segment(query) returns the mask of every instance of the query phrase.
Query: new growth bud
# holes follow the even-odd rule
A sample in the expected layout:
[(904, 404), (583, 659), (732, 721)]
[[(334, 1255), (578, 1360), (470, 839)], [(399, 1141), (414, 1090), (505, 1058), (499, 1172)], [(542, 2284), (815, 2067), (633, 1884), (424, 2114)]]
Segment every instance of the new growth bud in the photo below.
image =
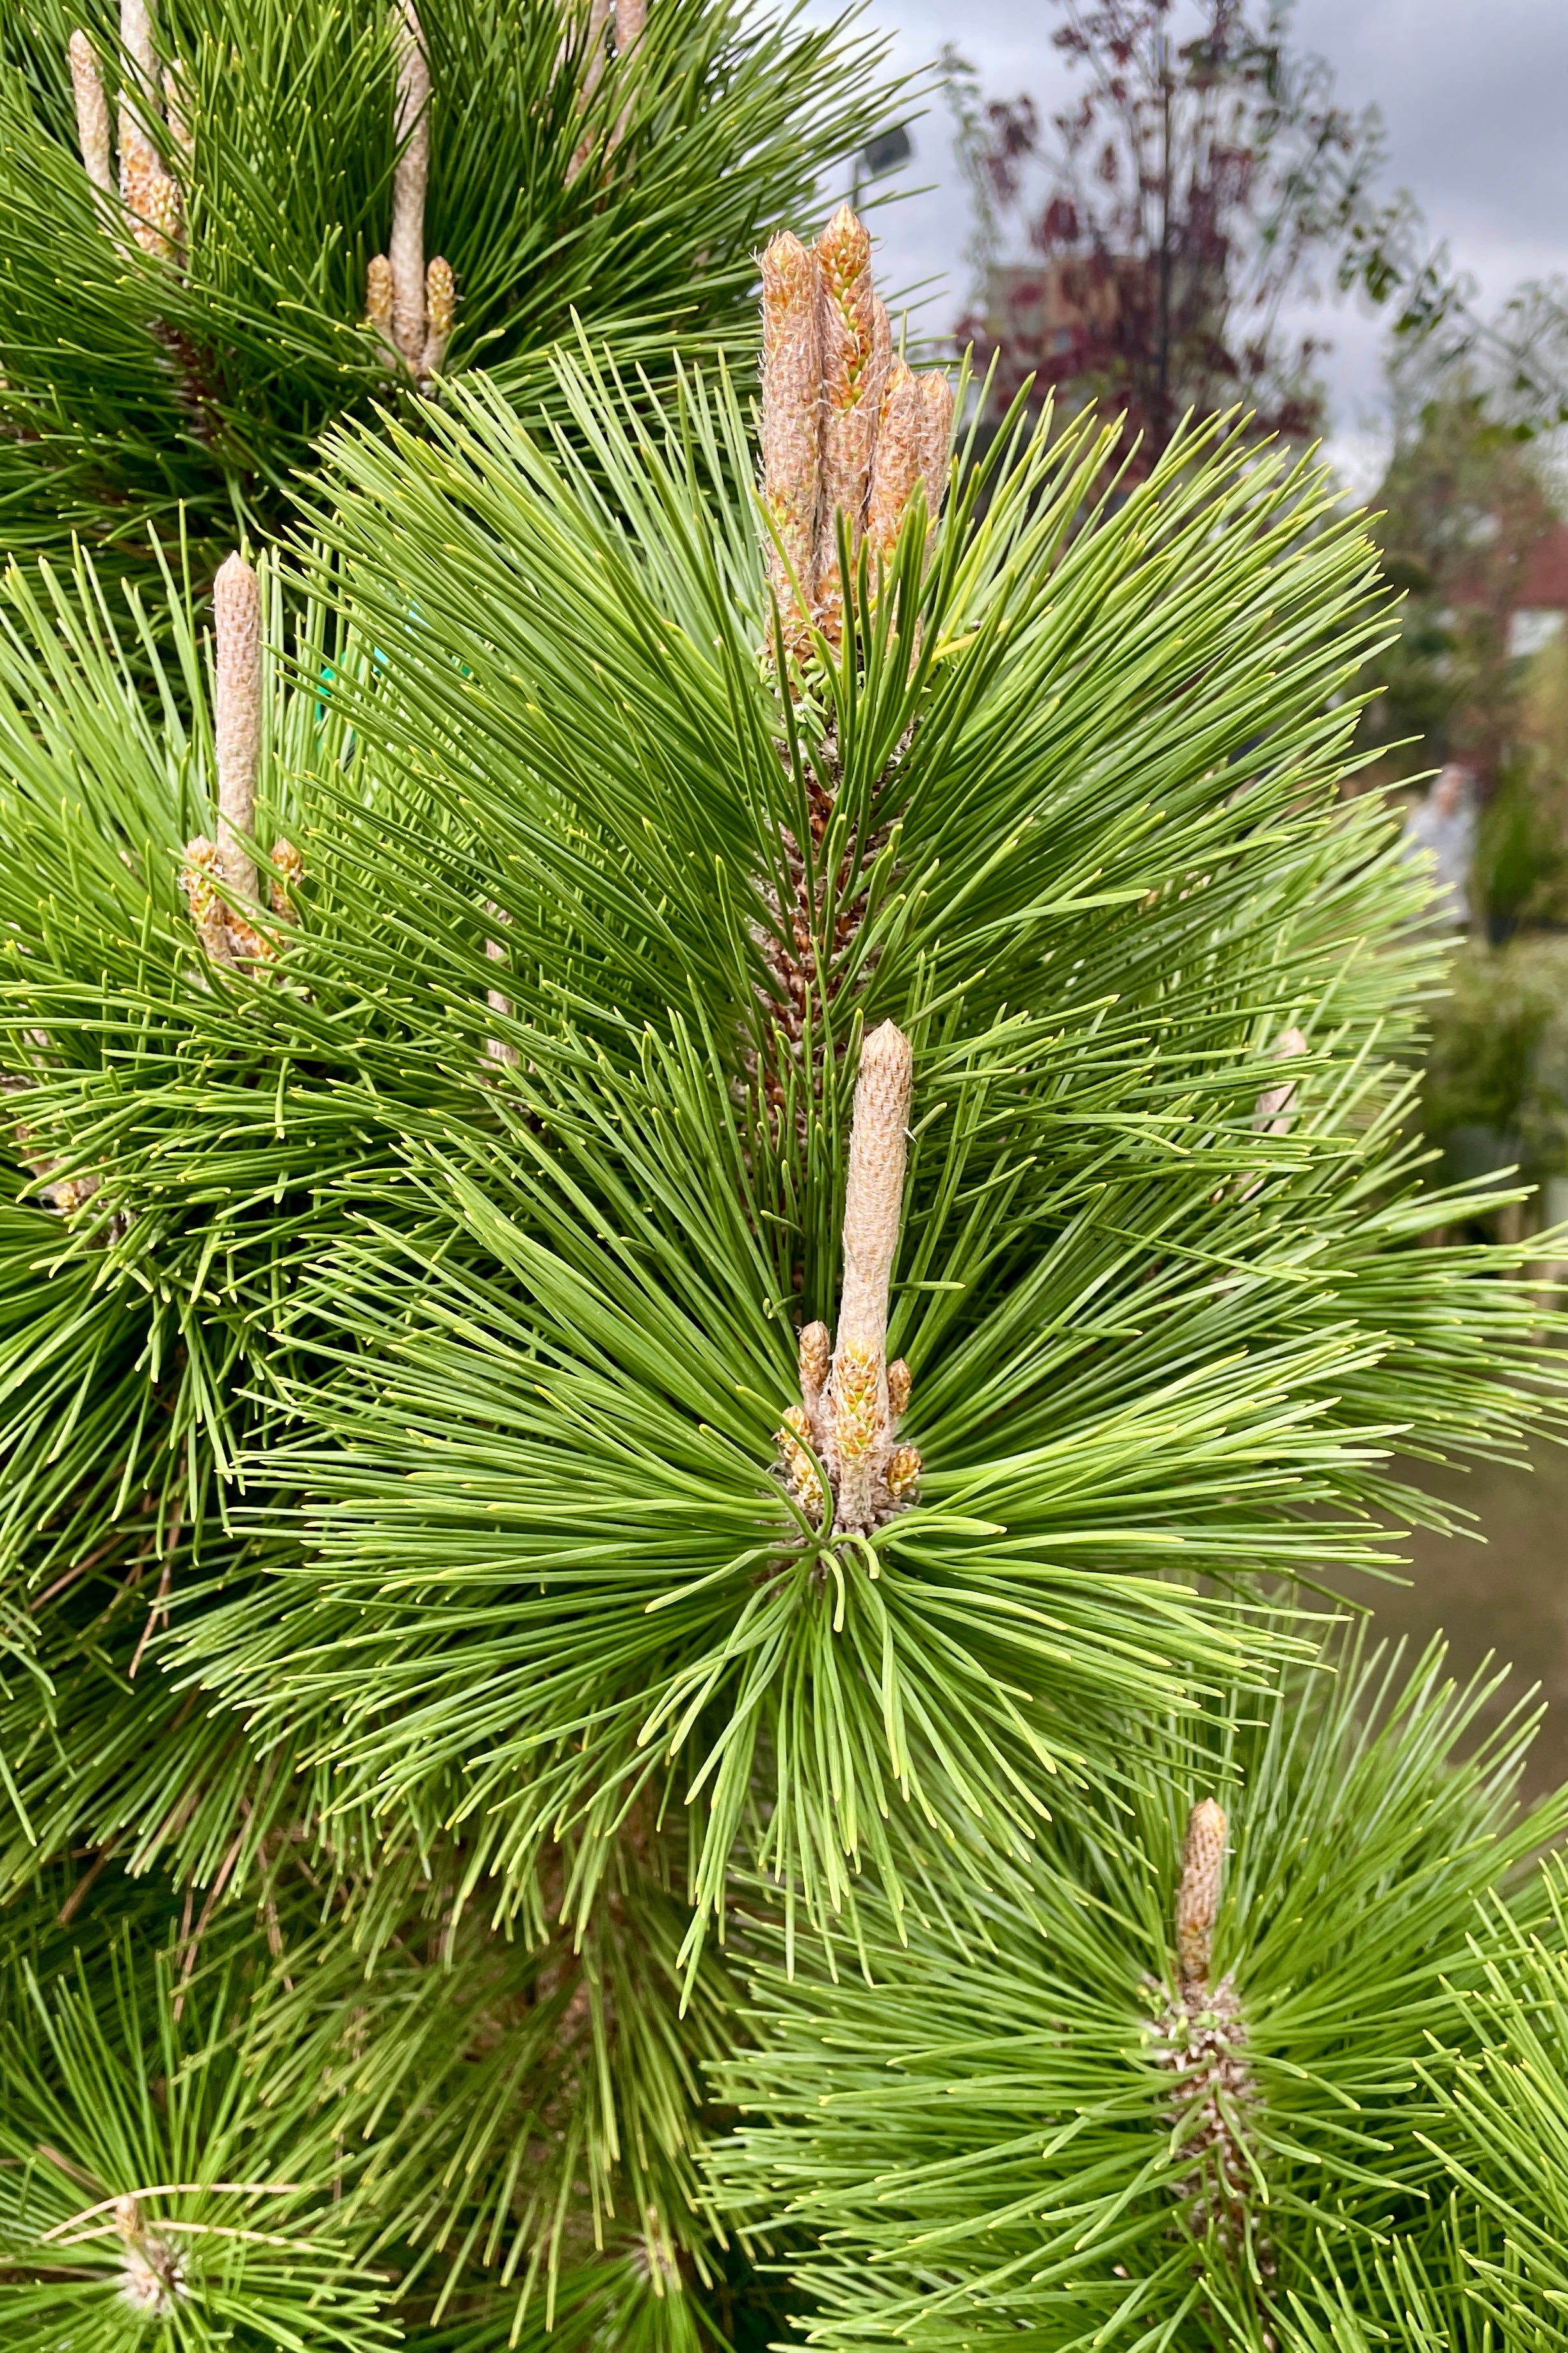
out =
[(812, 1430), (820, 1448), (825, 1448), (826, 1432), (822, 1413), (822, 1395), (831, 1366), (831, 1341), (826, 1326), (819, 1321), (805, 1326), (799, 1336), (798, 1361), (802, 1396)]
[[(262, 741), (262, 659), (260, 586), (255, 571), (236, 553), (220, 567), (214, 584), (215, 662), (215, 743), (218, 811), (216, 841), (200, 836), (186, 845), (182, 881), (195, 927), (212, 961), (227, 965), (266, 962), (276, 954), (275, 943), (257, 928), (244, 910), (256, 908), (258, 886), (252, 847), (256, 818), (256, 788)], [(280, 879), (270, 887), (274, 913), (289, 913), (288, 889), (304, 871), (299, 854), (287, 841), (279, 841), (272, 860)]]
[(426, 343), (426, 275), (424, 248), (424, 222), (429, 164), (429, 73), (418, 19), (412, 0), (398, 0), (399, 35), (395, 132), (399, 149), (394, 177), (392, 224), (388, 252), (394, 289), (393, 330), (395, 344), (411, 370), (419, 370)]
[(886, 1482), (889, 1498), (895, 1505), (902, 1504), (911, 1497), (923, 1468), (921, 1457), (914, 1447), (905, 1444), (895, 1448), (888, 1459)]
[(121, 105), (119, 121), (120, 181), (121, 202), (131, 216), (132, 234), (144, 250), (151, 250), (153, 240), (163, 234), (153, 227), (152, 215), (153, 185), (163, 178), (155, 152), (129, 108)]
[(1210, 1972), (1213, 1930), (1222, 1888), (1227, 1823), (1226, 1815), (1214, 1799), (1205, 1799), (1191, 1809), (1186, 1828), (1175, 1910), (1176, 1948), (1184, 1992), (1206, 1989)]
[(110, 151), (109, 110), (95, 53), (84, 32), (79, 29), (71, 33), (68, 48), (79, 143), (84, 168), (92, 185), (103, 195), (110, 198), (116, 193)]
[(256, 867), (248, 847), (255, 827), (255, 793), (261, 743), (261, 628), (259, 583), (253, 568), (235, 553), (219, 568), (213, 586), (216, 651), (215, 737), (218, 788), (217, 844), (226, 879), (240, 896), (253, 904), (257, 896)]
[[(605, 60), (605, 37), (610, 14), (610, 0), (591, 0), (586, 30), (584, 73), (578, 100), (579, 107), (585, 109), (593, 99), (603, 75)], [(574, 179), (583, 167), (593, 148), (593, 140), (585, 135), (578, 143), (572, 156), (567, 174), (568, 183)]]
[[(516, 1045), (492, 1036), (486, 1040), (486, 1058), (500, 1068), (515, 1068), (519, 1058)], [(514, 1010), (512, 997), (501, 989), (490, 987), (486, 992), (489, 1010), (510, 1019)], [(492, 937), (485, 940), (485, 955), (489, 961), (503, 966), (509, 960), (509, 953), (503, 943)], [(509, 918), (491, 902), (487, 902), (486, 912), (504, 926)]]
[(283, 920), (292, 921), (295, 917), (298, 889), (304, 877), (304, 860), (300, 852), (286, 839), (281, 838), (274, 843), (271, 857), (274, 877), (269, 889), (269, 902), (273, 913)]
[(820, 1522), (823, 1508), (821, 1484), (809, 1450), (816, 1444), (805, 1408), (793, 1405), (786, 1409), (774, 1440), (780, 1448), (788, 1492), (797, 1505), (815, 1524)]
[(837, 643), (842, 628), (843, 587), (838, 556), (838, 517), (847, 523), (850, 557), (858, 553), (870, 480), (875, 437), (889, 354), (888, 320), (872, 284), (869, 233), (847, 203), (840, 206), (818, 239), (822, 330), (822, 501), (817, 545), (818, 623), (831, 642)]
[(850, 562), (868, 541), (877, 571), (889, 561), (917, 482), (924, 482), (929, 522), (933, 528), (946, 486), (952, 412), (952, 390), (940, 371), (919, 376), (893, 356), (888, 313), (872, 283), (869, 233), (847, 203), (833, 216), (813, 249), (787, 231), (774, 238), (762, 256), (763, 313), (762, 499), (773, 529), (768, 554), (770, 585), (784, 623), (787, 649), (798, 656), (809, 642), (809, 621), (836, 647), (841, 640), (845, 587), (839, 559), (839, 524), (847, 526)]
[(928, 520), (933, 530), (946, 491), (951, 453), (954, 406), (952, 387), (945, 373), (934, 368), (921, 377), (921, 469), (925, 486)]
[(121, 200), (132, 217), (132, 233), (142, 249), (159, 257), (167, 253), (178, 232), (178, 190), (163, 171), (163, 160), (148, 127), (158, 121), (158, 97), (161, 82), (147, 0), (121, 0), (121, 39), (126, 79), (119, 107), (120, 183)]
[(194, 137), (190, 123), (185, 71), (178, 60), (164, 69), (163, 82), (165, 116), (171, 137), (188, 164), (194, 153)]
[(921, 459), (924, 410), (923, 388), (916, 375), (900, 358), (893, 363), (884, 390), (877, 431), (866, 533), (874, 565), (886, 567), (894, 554), (904, 513), (918, 483), (922, 480)]
[(590, 0), (585, 48), (587, 59), (581, 100), (584, 105), (594, 93), (603, 74), (605, 60), (605, 40), (610, 19), (610, 0)]
[(849, 1527), (867, 1525), (867, 1512), (860, 1499), (862, 1488), (868, 1490), (872, 1455), (887, 1420), (879, 1398), (881, 1370), (876, 1352), (866, 1345), (841, 1339), (835, 1353), (831, 1381), (831, 1451), (839, 1472), (840, 1523)]
[[(1281, 1135), (1289, 1132), (1297, 1091), (1295, 1082), (1286, 1082), (1282, 1085), (1261, 1092), (1257, 1100), (1253, 1124), (1262, 1132)], [(1292, 1026), (1286, 1029), (1275, 1042), (1272, 1051), (1276, 1058), (1293, 1058), (1309, 1051), (1308, 1039), (1298, 1027)]]
[(366, 267), (365, 322), (383, 341), (389, 367), (405, 366), (422, 389), (444, 364), (455, 318), (455, 280), (449, 264), (442, 256), (425, 260), (425, 220), (430, 158), (430, 76), (422, 29), (412, 0), (397, 0), (397, 64), (395, 130), (399, 150), (394, 171), (392, 220), (387, 254), (374, 256)]
[(163, 2239), (148, 2231), (136, 2197), (116, 2199), (112, 2210), (113, 2224), (126, 2252), (118, 2284), (120, 2296), (133, 2311), (151, 2318), (163, 2318), (188, 2292), (179, 2253)]
[[(837, 1345), (865, 1345), (880, 1357), (885, 1342), (890, 1277), (899, 1238), (912, 1085), (912, 1055), (909, 1039), (889, 1020), (865, 1038), (855, 1094), (844, 1224), (844, 1276)], [(886, 1370), (881, 1371), (882, 1402), (886, 1402)]]
[(158, 86), (159, 74), (149, 0), (121, 0), (121, 39), (123, 51), (143, 98), (149, 98)]
[[(616, 59), (623, 68), (628, 62), (640, 42), (645, 29), (647, 8), (646, 0), (616, 0), (615, 18)], [(623, 106), (612, 136), (612, 147), (618, 147), (626, 135), (631, 114), (631, 100), (629, 95)]]
[(396, 348), (394, 333), (395, 287), (391, 261), (384, 255), (376, 255), (369, 261), (366, 275), (366, 321), (384, 340), (392, 355), (395, 355)]
[(138, 242), (154, 258), (168, 259), (175, 254), (184, 241), (184, 219), (182, 197), (178, 185), (167, 173), (155, 172), (148, 179), (143, 195), (144, 216), (135, 230)]
[(900, 1239), (913, 1059), (908, 1039), (889, 1021), (865, 1039), (855, 1095), (843, 1235), (843, 1274), (837, 1344), (831, 1350), (826, 1327), (818, 1322), (805, 1326), (798, 1342), (802, 1407), (788, 1409), (779, 1439), (787, 1479), (795, 1493), (800, 1442), (810, 1437), (829, 1472), (835, 1503), (834, 1525), (847, 1531), (868, 1532), (909, 1499), (922, 1465), (914, 1448), (894, 1446), (895, 1431), (910, 1397), (910, 1372), (902, 1358), (887, 1364), (886, 1341), (890, 1282)]
[(1210, 1798), (1191, 1808), (1186, 1825), (1174, 1911), (1179, 1983), (1154, 2028), (1157, 2058), (1175, 2077), (1170, 2098), (1173, 2150), (1179, 2162), (1170, 2186), (1194, 2238), (1215, 2230), (1233, 2256), (1256, 2234), (1248, 2205), (1258, 2178), (1260, 2152), (1245, 2147), (1258, 2093), (1248, 2063), (1247, 2023), (1232, 1975), (1211, 1983), (1213, 1932), (1222, 1891), (1227, 1822), (1225, 1811)]
[(763, 498), (778, 541), (767, 550), (773, 591), (793, 644), (800, 639), (816, 598), (817, 517), (820, 493), (821, 322), (816, 257), (793, 235), (785, 231), (773, 239), (762, 257), (763, 341), (762, 423)]
[[(1297, 1084), (1291, 1080), (1276, 1087), (1264, 1090), (1257, 1097), (1252, 1123), (1255, 1131), (1277, 1136), (1288, 1135), (1293, 1126), (1297, 1112)], [(1275, 1042), (1271, 1051), (1276, 1058), (1292, 1058), (1309, 1051), (1308, 1040), (1300, 1029), (1293, 1026), (1286, 1029)], [(1239, 1198), (1245, 1202), (1256, 1198), (1264, 1186), (1265, 1175), (1259, 1171), (1240, 1181)], [(1213, 1198), (1224, 1198), (1223, 1189)]]
[(217, 844), (205, 836), (198, 836), (185, 844), (180, 881), (189, 905), (192, 920), (209, 958), (215, 962), (230, 963), (221, 886), (222, 868)]
[(426, 275), (426, 305), (427, 331), (420, 364), (421, 379), (427, 379), (440, 371), (455, 319), (455, 279), (450, 266), (443, 257), (436, 257), (428, 264)]
[[(120, 26), (122, 82), (118, 101), (119, 193), (121, 210), (112, 211), (104, 223), (110, 236), (125, 250), (125, 229), (144, 252), (157, 259), (173, 259), (184, 242), (184, 202), (179, 183), (165, 168), (154, 133), (162, 129), (160, 94), (168, 94), (171, 130), (183, 156), (189, 156), (190, 142), (183, 111), (181, 83), (174, 69), (160, 74), (147, 0), (122, 0)], [(100, 197), (114, 198), (117, 179), (110, 152), (109, 109), (96, 55), (84, 32), (72, 32), (68, 44), (79, 144), (86, 175)]]

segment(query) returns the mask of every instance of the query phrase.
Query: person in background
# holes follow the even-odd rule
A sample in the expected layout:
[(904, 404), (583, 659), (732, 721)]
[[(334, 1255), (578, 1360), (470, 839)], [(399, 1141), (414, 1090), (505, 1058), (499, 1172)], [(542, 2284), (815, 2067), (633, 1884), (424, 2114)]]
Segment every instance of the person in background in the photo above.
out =
[(1413, 808), (1406, 820), (1405, 840), (1407, 849), (1429, 850), (1435, 862), (1435, 889), (1432, 920), (1445, 928), (1464, 930), (1472, 920), (1469, 888), (1477, 830), (1473, 772), (1462, 764), (1451, 762), (1444, 765), (1424, 799)]

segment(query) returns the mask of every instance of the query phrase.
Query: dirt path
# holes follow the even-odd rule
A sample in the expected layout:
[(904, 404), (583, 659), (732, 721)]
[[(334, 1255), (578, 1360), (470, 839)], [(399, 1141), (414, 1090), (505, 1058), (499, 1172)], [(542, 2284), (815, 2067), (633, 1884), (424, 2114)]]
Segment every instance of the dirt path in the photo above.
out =
[(1451, 1668), (1466, 1676), (1489, 1653), (1513, 1669), (1494, 1714), (1537, 1683), (1550, 1705), (1531, 1754), (1530, 1787), (1537, 1792), (1568, 1780), (1568, 1450), (1546, 1446), (1530, 1473), (1481, 1465), (1469, 1472), (1421, 1471), (1422, 1485), (1476, 1514), (1485, 1543), (1416, 1534), (1408, 1542), (1410, 1586), (1400, 1589), (1366, 1577), (1345, 1581), (1345, 1591), (1373, 1609), (1378, 1631), (1409, 1638), (1417, 1647), (1439, 1629), (1449, 1637)]

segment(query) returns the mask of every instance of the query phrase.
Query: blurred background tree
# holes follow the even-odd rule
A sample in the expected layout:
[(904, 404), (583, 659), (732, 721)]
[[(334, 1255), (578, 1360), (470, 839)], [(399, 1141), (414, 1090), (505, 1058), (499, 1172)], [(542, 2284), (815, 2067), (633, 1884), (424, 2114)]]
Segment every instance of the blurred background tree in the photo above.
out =
[(1169, 30), (1173, 0), (1060, 0), (1053, 43), (1084, 77), (1079, 102), (1043, 121), (1032, 98), (986, 99), (972, 69), (950, 51), (946, 62), (961, 158), (975, 211), (973, 309), (957, 331), (994, 370), (993, 405), (998, 417), (1025, 383), (1124, 410), (1148, 465), (1184, 415), (1246, 406), (1261, 431), (1309, 437), (1322, 425), (1323, 395), (1314, 371), (1321, 343), (1298, 331), (1300, 306), (1325, 289), (1360, 286), (1379, 301), (1422, 288), (1423, 301), (1442, 308), (1418, 261), (1418, 218), (1407, 197), (1377, 198), (1385, 150), (1379, 115), (1338, 105), (1328, 64), (1290, 46), (1286, 6), (1239, 0), (1205, 0), (1194, 37), (1177, 43)]
[(1568, 928), (1568, 638), (1559, 632), (1542, 647), (1530, 661), (1522, 702), (1521, 732), (1531, 823), (1534, 871), (1519, 910), (1522, 922)]
[(1386, 577), (1406, 598), (1401, 638), (1380, 664), (1381, 691), (1364, 723), (1363, 744), (1389, 751), (1373, 773), (1376, 782), (1390, 783), (1447, 759), (1462, 760), (1475, 771), (1485, 797), (1495, 795), (1519, 757), (1530, 660), (1562, 617), (1545, 599), (1568, 596), (1568, 553), (1552, 484), (1535, 448), (1492, 414), (1484, 386), (1468, 371), (1412, 381), (1410, 369), (1393, 371), (1394, 435), (1390, 463), (1373, 501)]

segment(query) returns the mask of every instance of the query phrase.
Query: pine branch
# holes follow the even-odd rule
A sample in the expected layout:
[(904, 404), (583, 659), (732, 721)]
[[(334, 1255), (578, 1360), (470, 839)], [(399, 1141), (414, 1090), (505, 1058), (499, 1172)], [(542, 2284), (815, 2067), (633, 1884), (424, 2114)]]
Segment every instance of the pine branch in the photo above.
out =
[[(1563, 1799), (1521, 1813), (1512, 1800), (1531, 1726), (1516, 1716), (1475, 1745), (1473, 1726), (1493, 1686), (1446, 1683), (1437, 1650), (1410, 1672), (1356, 1641), (1338, 1653), (1335, 1675), (1297, 1669), (1262, 1706), (1232, 1691), (1195, 1736), (1174, 1717), (1128, 1753), (1116, 1812), (1087, 1812), (1058, 1843), (953, 1922), (909, 1935), (884, 1905), (866, 1905), (870, 1982), (809, 1966), (789, 1981), (778, 1928), (756, 1924), (753, 2021), (760, 2047), (721, 2069), (721, 2089), (743, 2109), (742, 2129), (710, 2153), (727, 2201), (750, 2231), (810, 2233), (791, 2266), (813, 2300), (815, 2344), (1002, 2342), (1024, 2329), (1056, 2347), (1185, 2341), (1237, 2346), (1341, 2344), (1342, 2300), (1372, 2333), (1434, 2264), (1433, 2314), (1463, 2299), (1464, 2260), (1445, 2262), (1432, 2202), (1436, 2074), (1413, 2092), (1408, 2054), (1461, 2026), (1485, 1970), (1471, 1936), (1485, 1890), (1512, 1882), (1519, 1918), (1550, 1919), (1542, 1891), (1524, 1879), (1534, 1842), (1562, 1836)], [(1151, 2010), (1162, 2000), (1184, 2015), (1180, 2048)], [(1189, 1815), (1185, 1793), (1206, 1785), (1225, 1791), (1225, 1812), (1206, 1797)], [(1234, 1849), (1215, 1891), (1226, 1814)]]
[(825, 160), (854, 150), (896, 102), (875, 46), (843, 25), (810, 29), (742, 5), (667, 0), (603, 69), (589, 69), (585, 31), (515, 0), (435, 0), (418, 23), (373, 1), (258, 8), (240, 0), (172, 0), (161, 17), (133, 6), (122, 28), (98, 0), (77, 20), (59, 0), (33, 0), (0, 41), (0, 177), (13, 306), (0, 405), (0, 533), (8, 547), (68, 553), (74, 533), (155, 586), (154, 539), (187, 528), (198, 576), (211, 576), (240, 518), (254, 534), (275, 535), (322, 427), (391, 399), (412, 417), (436, 376), (484, 361), (531, 409), (552, 390), (545, 353), (578, 320), (668, 378), (669, 349), (743, 348), (754, 248), (780, 216), (808, 206)]
[(173, 1965), (161, 1957), (150, 1969), (135, 1969), (129, 1941), (96, 1941), (96, 1951), (50, 1978), (18, 1964), (6, 1982), (6, 2114), (0, 2129), (6, 2162), (0, 2178), (0, 2295), (9, 2342), (28, 2348), (57, 2345), (62, 2327), (105, 2348), (131, 2343), (154, 2321), (195, 2343), (215, 2327), (253, 2333), (258, 2345), (298, 2347), (304, 2327), (321, 2345), (355, 2348), (394, 2341), (375, 2284), (358, 2269), (331, 2215), (332, 2168), (343, 2165), (327, 2118), (266, 2104), (254, 2072), (257, 1988), (243, 1939), (203, 1981), (177, 1992)]

